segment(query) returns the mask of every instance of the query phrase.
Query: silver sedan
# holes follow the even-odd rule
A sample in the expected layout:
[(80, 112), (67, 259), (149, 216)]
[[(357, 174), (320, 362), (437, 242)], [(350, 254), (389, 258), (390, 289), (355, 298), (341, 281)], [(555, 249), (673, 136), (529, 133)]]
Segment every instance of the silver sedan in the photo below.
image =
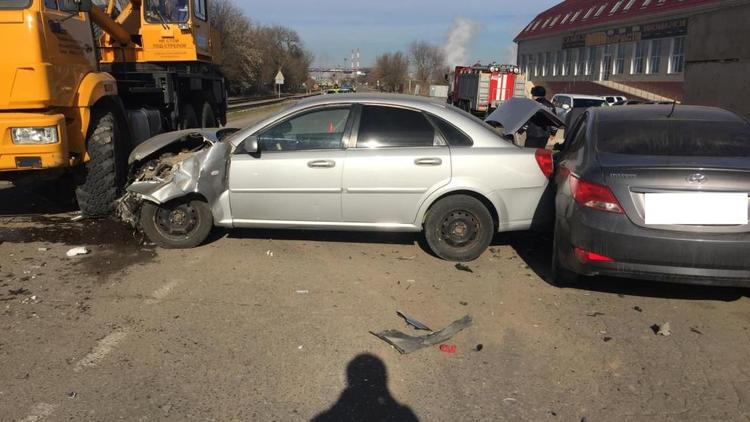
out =
[(121, 217), (139, 226), (153, 242), (165, 248), (195, 247), (205, 241), (213, 226), (234, 227), (423, 232), (431, 249), (441, 258), (458, 261), (474, 260), (486, 250), (496, 232), (530, 229), (553, 168), (549, 151), (521, 148), (505, 140), (481, 120), (446, 104), (411, 96), (359, 95), (323, 96), (301, 102), (264, 121), (245, 129), (190, 130), (159, 135), (138, 146), (130, 156), (132, 178), (119, 207)]

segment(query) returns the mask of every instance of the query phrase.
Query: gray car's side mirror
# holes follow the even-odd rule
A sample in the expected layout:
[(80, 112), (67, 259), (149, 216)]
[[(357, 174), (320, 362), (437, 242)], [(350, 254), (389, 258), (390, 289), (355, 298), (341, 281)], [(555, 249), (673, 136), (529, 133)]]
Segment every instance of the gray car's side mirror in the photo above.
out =
[(91, 11), (93, 6), (92, 1), (93, 0), (76, 0), (77, 5), (79, 13), (80, 12), (89, 12)]
[(572, 107), (571, 106), (567, 104), (563, 104), (562, 107), (564, 110), (568, 110)]
[(259, 150), (259, 143), (257, 135), (250, 135), (243, 143), (243, 149), (246, 153), (251, 154), (256, 154)]

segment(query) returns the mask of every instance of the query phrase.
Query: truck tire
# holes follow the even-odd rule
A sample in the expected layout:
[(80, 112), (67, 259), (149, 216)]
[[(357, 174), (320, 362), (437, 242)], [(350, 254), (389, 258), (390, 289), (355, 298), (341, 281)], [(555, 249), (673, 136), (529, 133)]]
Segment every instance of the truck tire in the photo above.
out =
[(186, 198), (180, 198), (164, 204), (156, 204), (149, 202), (144, 202), (140, 216), (140, 225), (143, 231), (149, 239), (159, 246), (168, 249), (184, 249), (196, 247), (205, 241), (213, 227), (213, 218), (208, 204), (201, 200)]
[(424, 227), (426, 241), (432, 251), (439, 257), (446, 260), (464, 262), (475, 260), (490, 246), (494, 233), (494, 226), (491, 214), (482, 202), (475, 198), (467, 195), (453, 195), (440, 200), (432, 206), (428, 212)]
[(219, 127), (213, 110), (211, 106), (207, 101), (202, 104), (200, 117), (201, 123), (201, 128), (212, 128)]
[(123, 183), (126, 169), (126, 159), (120, 150), (117, 119), (112, 111), (104, 109), (94, 109), (87, 142), (87, 151), (90, 159), (85, 165), (83, 179), (77, 186), (75, 191), (78, 204), (84, 216), (99, 216), (111, 214), (115, 208), (115, 203)]
[(199, 121), (197, 116), (195, 110), (191, 104), (185, 104), (180, 108), (179, 123), (179, 129), (184, 129), (199, 128)]

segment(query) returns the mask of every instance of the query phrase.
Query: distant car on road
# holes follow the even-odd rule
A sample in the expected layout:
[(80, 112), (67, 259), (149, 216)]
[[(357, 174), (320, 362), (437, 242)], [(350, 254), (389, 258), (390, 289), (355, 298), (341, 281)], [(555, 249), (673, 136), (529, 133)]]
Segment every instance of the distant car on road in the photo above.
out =
[(232, 129), (190, 130), (161, 135), (135, 148), (129, 160), (135, 175), (119, 210), (125, 220), (138, 224), (153, 242), (167, 248), (195, 247), (204, 241), (214, 225), (228, 227), (297, 228), (328, 230), (423, 231), (428, 245), (441, 258), (458, 261), (472, 261), (485, 251), (496, 232), (529, 229), (553, 171), (550, 151), (521, 148), (499, 137), (491, 127), (475, 117), (443, 102), (410, 96), (373, 94), (323, 96), (305, 100), (258, 124), (232, 133)]
[(623, 102), (627, 101), (627, 98), (623, 96), (612, 96), (608, 95), (602, 97), (604, 98), (606, 103), (611, 106), (619, 102)]
[(649, 105), (654, 104), (656, 103), (648, 101), (642, 100), (636, 100), (630, 99), (632, 100), (617, 101), (614, 105), (618, 106), (623, 105)]
[(594, 108), (585, 112), (570, 131), (561, 150), (555, 157), (556, 212), (552, 266), (552, 277), (563, 284), (579, 275), (601, 274), (685, 283), (750, 286), (750, 225), (748, 219), (750, 182), (750, 121), (722, 109), (696, 106), (637, 105), (623, 108)]
[(561, 120), (565, 121), (567, 115), (571, 109), (576, 108), (601, 107), (606, 104), (605, 99), (599, 96), (594, 96), (575, 94), (557, 94), (552, 98), (552, 102), (555, 106), (557, 115)]

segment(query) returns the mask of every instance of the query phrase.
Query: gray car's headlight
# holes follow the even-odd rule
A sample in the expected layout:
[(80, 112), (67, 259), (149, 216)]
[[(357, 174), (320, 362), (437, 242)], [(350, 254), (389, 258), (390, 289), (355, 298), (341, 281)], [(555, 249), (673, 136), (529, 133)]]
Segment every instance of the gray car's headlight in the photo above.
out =
[(57, 126), (51, 126), (47, 127), (35, 127), (11, 128), (12, 140), (14, 144), (52, 144), (58, 142)]

